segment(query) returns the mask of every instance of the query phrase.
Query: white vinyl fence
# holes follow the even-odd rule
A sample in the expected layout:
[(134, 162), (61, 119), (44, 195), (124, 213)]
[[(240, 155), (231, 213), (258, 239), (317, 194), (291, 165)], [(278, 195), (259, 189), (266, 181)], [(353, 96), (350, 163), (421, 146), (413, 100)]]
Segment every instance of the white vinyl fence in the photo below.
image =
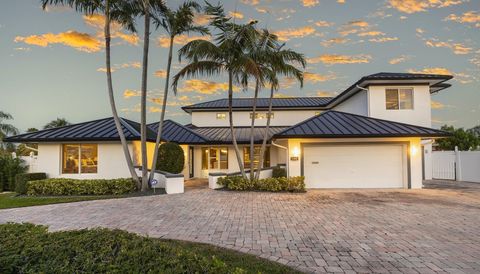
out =
[(433, 179), (443, 179), (473, 182), (480, 182), (480, 151), (434, 151), (432, 154), (432, 159)]

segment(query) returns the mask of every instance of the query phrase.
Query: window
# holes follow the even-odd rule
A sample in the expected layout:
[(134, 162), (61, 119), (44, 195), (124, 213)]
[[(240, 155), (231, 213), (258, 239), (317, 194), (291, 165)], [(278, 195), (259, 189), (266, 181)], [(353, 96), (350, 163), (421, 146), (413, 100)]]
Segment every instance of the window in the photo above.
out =
[(226, 118), (226, 113), (217, 113), (216, 115), (216, 119), (221, 120), (227, 119)]
[[(255, 115), (255, 119), (267, 119), (269, 115), (267, 114), (269, 113), (257, 113), (256, 111)], [(272, 113), (274, 112), (270, 113), (270, 118), (273, 119), (274, 119), (274, 113)], [(252, 119), (253, 115), (253, 113), (250, 113), (250, 119)]]
[[(257, 168), (259, 164), (260, 160), (260, 154), (261, 146), (254, 146), (254, 151), (253, 164), (254, 168)], [(250, 147), (245, 147), (243, 148), (244, 162), (244, 167), (246, 168), (250, 168)], [(266, 147), (264, 157), (264, 163), (263, 168), (268, 167), (270, 167), (270, 147)]]
[(92, 173), (97, 173), (98, 163), (98, 148), (96, 144), (64, 144), (62, 148), (62, 173), (65, 174)]
[(206, 147), (202, 148), (202, 168), (203, 170), (212, 169), (228, 169), (228, 148), (226, 147)]
[(386, 89), (386, 109), (388, 110), (392, 110), (413, 109), (413, 89), (411, 88), (401, 88), (397, 89)]

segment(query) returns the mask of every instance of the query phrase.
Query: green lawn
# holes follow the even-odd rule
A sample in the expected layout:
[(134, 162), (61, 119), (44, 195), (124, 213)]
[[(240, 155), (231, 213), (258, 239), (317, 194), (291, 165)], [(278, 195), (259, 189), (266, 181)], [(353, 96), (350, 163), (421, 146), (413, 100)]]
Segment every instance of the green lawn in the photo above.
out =
[(0, 273), (238, 273), (299, 273), (289, 267), (254, 256), (204, 244), (144, 237), (134, 234), (119, 230), (98, 229), (56, 232), (48, 233), (46, 227), (29, 224), (5, 224), (0, 226)]
[[(133, 197), (149, 195), (153, 195), (152, 191), (145, 193), (135, 193), (123, 195), (118, 195), (78, 196), (57, 196), (59, 197), (51, 196), (47, 197), (31, 196), (22, 195), (18, 196), (18, 194), (12, 192), (4, 193), (0, 193), (0, 209), (23, 207), (31, 206), (73, 202), (93, 200), (107, 199), (118, 198)], [(161, 191), (157, 190), (156, 193), (157, 194), (161, 193)]]

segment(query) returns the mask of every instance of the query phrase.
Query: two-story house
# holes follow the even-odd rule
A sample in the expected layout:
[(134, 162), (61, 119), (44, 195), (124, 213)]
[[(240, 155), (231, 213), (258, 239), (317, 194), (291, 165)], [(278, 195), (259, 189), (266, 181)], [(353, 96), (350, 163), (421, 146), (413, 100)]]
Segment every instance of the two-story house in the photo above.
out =
[[(445, 82), (453, 77), (442, 75), (399, 73), (377, 73), (362, 78), (335, 97), (310, 97), (274, 98), (264, 167), (285, 165), (288, 176), (305, 176), (306, 188), (422, 188), (422, 179), (431, 179), (431, 146), (435, 138), (445, 137), (447, 133), (431, 128), (431, 94), (451, 86)], [(47, 172), (50, 177), (99, 178), (129, 177), (112, 117), (89, 122), (10, 137), (6, 141), (39, 143), (38, 170)], [(191, 117), (191, 124), (181, 125), (168, 119), (165, 123), (161, 140), (179, 143), (184, 150), (186, 161), (184, 176), (205, 178), (212, 172), (237, 172), (238, 167), (229, 127), (228, 104), (226, 98), (182, 107)], [(243, 158), (243, 165), (249, 167), (250, 126), (252, 115), (252, 98), (238, 98), (233, 100), (233, 116), (235, 132)], [(259, 98), (257, 107), (254, 136), (256, 145), (254, 158), (257, 165), (268, 113), (268, 98)], [(121, 119), (136, 164), (140, 161), (139, 124), (126, 119)], [(149, 158), (153, 153), (153, 147), (158, 123), (149, 124)]]

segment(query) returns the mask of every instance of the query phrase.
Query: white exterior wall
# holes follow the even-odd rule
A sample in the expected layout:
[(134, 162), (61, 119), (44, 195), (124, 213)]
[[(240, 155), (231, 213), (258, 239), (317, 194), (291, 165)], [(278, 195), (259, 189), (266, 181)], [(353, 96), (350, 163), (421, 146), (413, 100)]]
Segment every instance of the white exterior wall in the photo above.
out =
[[(368, 116), (382, 119), (427, 127), (431, 127), (431, 105), (430, 90), (428, 85), (412, 85), (392, 86), (390, 85), (386, 86), (375, 85), (369, 86), (368, 99), (369, 112)], [(409, 110), (386, 110), (386, 101), (385, 90), (388, 88), (413, 88), (413, 109)]]
[(334, 107), (333, 110), (350, 113), (366, 116), (368, 116), (368, 96), (367, 91), (361, 91), (356, 94), (347, 100)]
[[(121, 144), (113, 143), (98, 143), (98, 164), (97, 173), (91, 174), (61, 174), (62, 164), (62, 144), (44, 144), (40, 143), (38, 146), (38, 172), (45, 172), (49, 178), (63, 178), (86, 179), (101, 179), (124, 178), (131, 177), (126, 163)], [(129, 147), (131, 152), (133, 151), (131, 144)]]
[[(198, 127), (229, 127), (228, 111), (213, 111), (211, 112), (192, 112), (191, 117), (192, 124)], [(274, 117), (271, 121), (271, 126), (290, 126), (296, 124), (314, 116), (316, 112), (320, 111), (322, 110), (292, 110), (290, 111), (273, 111)], [(251, 111), (237, 111), (233, 113), (234, 126), (250, 126), (251, 122), (250, 115)], [(255, 122), (255, 126), (266, 126), (267, 119), (257, 119)], [(226, 119), (216, 119), (216, 113), (226, 113)], [(258, 113), (268, 113), (265, 111), (258, 111)]]
[[(290, 160), (294, 155), (293, 151), (296, 150), (301, 153), (301, 143), (318, 142), (316, 143), (325, 142), (351, 143), (354, 142), (409, 142), (410, 146), (410, 168), (410, 180), (412, 189), (422, 188), (422, 162), (420, 138), (357, 138), (345, 138), (341, 139), (288, 139), (288, 152), (289, 154), (287, 164), (287, 170), (288, 176), (301, 176), (301, 159), (302, 155), (299, 155), (299, 160)], [(368, 180), (368, 178), (359, 178), (359, 181), (363, 179)], [(406, 168), (408, 163), (403, 163)], [(415, 153), (411, 153), (414, 149)], [(376, 168), (374, 165), (372, 168)]]

